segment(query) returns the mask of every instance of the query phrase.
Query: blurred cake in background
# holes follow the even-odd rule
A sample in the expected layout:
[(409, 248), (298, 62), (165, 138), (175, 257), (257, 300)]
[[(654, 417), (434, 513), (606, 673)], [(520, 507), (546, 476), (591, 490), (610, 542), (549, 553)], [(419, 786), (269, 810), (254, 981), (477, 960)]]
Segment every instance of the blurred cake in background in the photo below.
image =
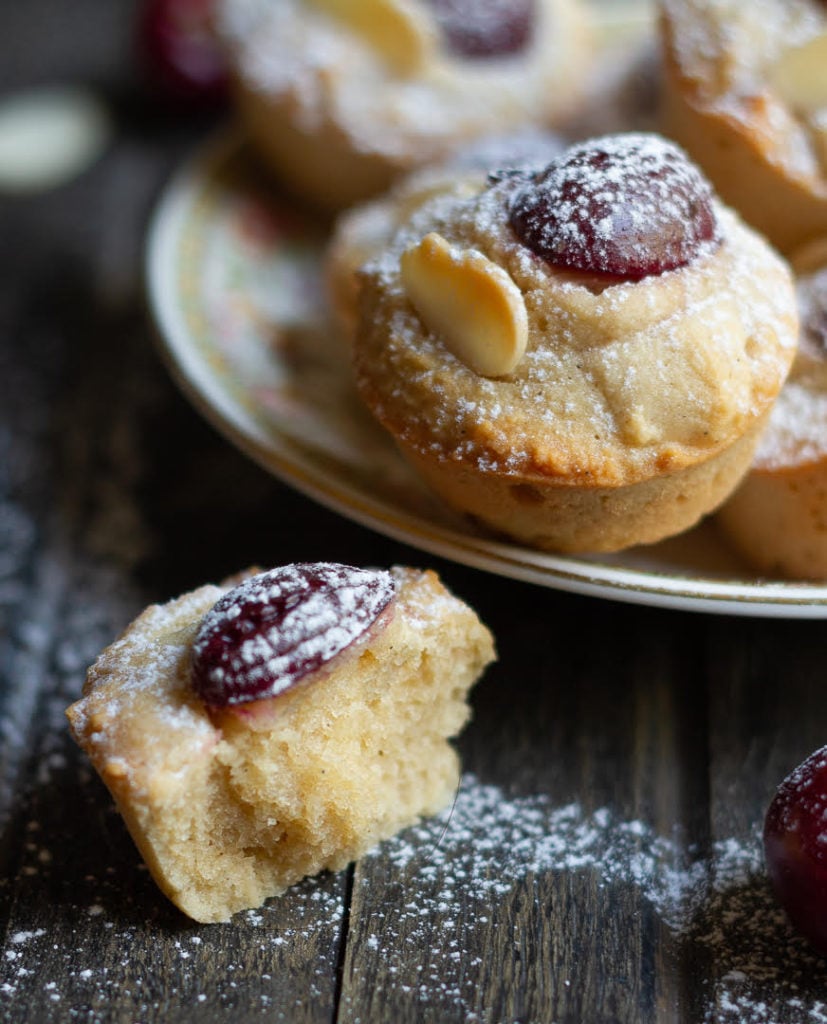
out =
[(592, 67), (588, 18), (581, 0), (338, 0), (219, 0), (215, 24), (229, 54), (239, 114), (256, 146), (278, 176), (295, 193), (326, 209), (337, 209), (384, 192), (399, 177), (422, 165), (446, 159), (479, 136), (531, 126), (554, 127), (582, 105)]
[(770, 417), (769, 426), (761, 440), (752, 471), (719, 514), (718, 520), (733, 543), (755, 568), (764, 573), (802, 579), (827, 579), (827, 238), (792, 256), (793, 264), (798, 273), (798, 291), (801, 320), (800, 343), (794, 366)]
[(663, 130), (682, 144), (705, 171), (721, 196), (786, 254), (827, 232), (827, 5), (821, 0), (768, 0), (742, 4), (729, 0), (660, 0), (664, 69)]

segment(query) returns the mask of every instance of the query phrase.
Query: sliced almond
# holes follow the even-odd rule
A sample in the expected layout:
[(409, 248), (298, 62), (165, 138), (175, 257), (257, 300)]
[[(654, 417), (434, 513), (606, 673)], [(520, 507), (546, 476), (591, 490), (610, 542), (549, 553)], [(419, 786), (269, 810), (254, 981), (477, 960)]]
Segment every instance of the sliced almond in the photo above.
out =
[(379, 53), (396, 72), (405, 75), (412, 74), (423, 66), (436, 44), (436, 31), (426, 15), (410, 0), (310, 0), (314, 6), (339, 20), (359, 35)]
[(428, 330), (439, 336), (454, 355), (479, 375), (497, 377), (511, 373), (523, 357), (528, 339), (528, 318), (522, 293), (506, 271), (477, 251), (455, 249), (438, 233), (430, 233), (403, 253), (401, 260), (401, 278), (409, 299)]
[(811, 113), (827, 106), (827, 31), (800, 46), (784, 51), (771, 69), (770, 76), (775, 91), (786, 104), (800, 112)]

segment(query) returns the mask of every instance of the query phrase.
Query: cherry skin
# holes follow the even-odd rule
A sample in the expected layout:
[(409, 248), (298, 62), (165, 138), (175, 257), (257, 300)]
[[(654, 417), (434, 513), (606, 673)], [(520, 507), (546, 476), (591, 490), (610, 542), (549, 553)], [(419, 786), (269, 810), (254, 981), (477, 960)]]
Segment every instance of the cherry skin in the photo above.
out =
[(827, 955), (827, 747), (823, 747), (812, 754), (782, 782), (771, 803), (765, 819), (763, 838), (766, 867), (775, 895), (795, 928), (823, 955)]
[(514, 55), (524, 50), (529, 43), (533, 32), (536, 14), (536, 0), (429, 0), (449, 48), (456, 55), (467, 58), (484, 58)]
[(168, 101), (208, 106), (221, 104), (226, 98), (228, 87), (228, 72), (223, 55), (211, 32), (210, 23), (215, 0), (143, 0), (139, 13), (136, 31), (136, 44), (142, 72), (153, 90)]
[(389, 572), (361, 569), (334, 563), (303, 563), (281, 567), (249, 578), (227, 593), (204, 616), (192, 647), (191, 679), (194, 690), (209, 707), (219, 708), (274, 697), (317, 671), (356, 642), (365, 637), (389, 607), (396, 591), (393, 579)]
[(684, 267), (706, 247), (719, 242), (712, 190), (705, 178), (678, 147), (655, 134), (629, 133), (595, 139), (573, 146), (516, 192), (510, 207), (510, 225), (519, 239), (528, 249), (554, 266), (634, 280)]

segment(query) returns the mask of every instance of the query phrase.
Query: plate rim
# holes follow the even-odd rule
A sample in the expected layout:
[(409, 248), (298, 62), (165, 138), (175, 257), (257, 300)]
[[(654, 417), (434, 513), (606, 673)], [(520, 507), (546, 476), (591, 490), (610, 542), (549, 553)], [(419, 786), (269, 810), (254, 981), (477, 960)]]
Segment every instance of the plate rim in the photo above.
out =
[(734, 615), (794, 618), (827, 618), (827, 584), (759, 578), (752, 580), (691, 576), (652, 569), (626, 567), (574, 556), (558, 555), (451, 529), (394, 507), (336, 480), (299, 453), (287, 453), (274, 434), (265, 438), (257, 426), (217, 384), (216, 378), (195, 351), (176, 297), (176, 247), (182, 227), (194, 201), (221, 164), (240, 151), (244, 141), (238, 128), (223, 129), (197, 147), (163, 187), (150, 217), (145, 246), (145, 289), (160, 354), (175, 383), (199, 412), (226, 439), (283, 482), (340, 515), (388, 537), (439, 557), (498, 575), (572, 593), (647, 606)]

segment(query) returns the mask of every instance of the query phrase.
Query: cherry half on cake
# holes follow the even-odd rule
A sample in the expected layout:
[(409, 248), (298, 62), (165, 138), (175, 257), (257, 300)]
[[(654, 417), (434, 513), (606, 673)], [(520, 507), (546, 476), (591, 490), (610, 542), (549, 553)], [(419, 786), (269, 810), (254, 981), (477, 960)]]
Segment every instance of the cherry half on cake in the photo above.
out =
[(763, 837), (766, 866), (770, 880), (777, 898), (795, 928), (823, 955), (827, 955), (827, 746), (813, 753), (782, 782), (771, 803), (765, 820)]
[(275, 696), (309, 676), (368, 634), (389, 606), (397, 591), (392, 575), (386, 571), (362, 569), (335, 563), (301, 563), (278, 568), (249, 578), (223, 596), (202, 619), (192, 650), (192, 685), (206, 705), (217, 708), (257, 701)]
[(522, 243), (535, 254), (555, 266), (631, 280), (636, 280), (685, 266), (704, 249), (719, 242), (711, 185), (678, 147), (655, 134), (630, 133), (597, 138), (573, 146), (518, 190), (510, 206), (510, 225)]
[(514, 55), (524, 50), (529, 43), (533, 32), (536, 15), (536, 0), (429, 0), (449, 49), (459, 56), (469, 58), (489, 58)]

